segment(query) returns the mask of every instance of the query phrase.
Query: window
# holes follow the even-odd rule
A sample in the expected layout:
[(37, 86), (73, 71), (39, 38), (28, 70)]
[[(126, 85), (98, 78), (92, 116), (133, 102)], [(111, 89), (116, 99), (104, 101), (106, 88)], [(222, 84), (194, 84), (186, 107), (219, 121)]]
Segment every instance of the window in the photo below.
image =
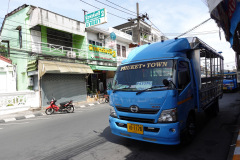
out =
[(61, 46), (72, 47), (72, 34), (65, 32), (63, 32), (56, 30), (48, 28), (47, 29), (47, 42), (51, 44), (59, 45)]
[(129, 31), (126, 31), (127, 34), (132, 35), (132, 30), (127, 30)]
[(189, 66), (188, 62), (180, 61), (178, 65), (178, 88), (180, 89), (184, 89), (188, 84), (191, 80), (190, 76), (189, 67)]
[(89, 40), (89, 44), (95, 45), (95, 41)]
[(117, 56), (121, 56), (121, 53), (120, 46), (121, 45), (117, 44)]
[(122, 57), (126, 57), (126, 47), (124, 46), (122, 46)]
[(97, 47), (98, 46), (102, 46), (102, 43), (98, 42), (96, 42)]

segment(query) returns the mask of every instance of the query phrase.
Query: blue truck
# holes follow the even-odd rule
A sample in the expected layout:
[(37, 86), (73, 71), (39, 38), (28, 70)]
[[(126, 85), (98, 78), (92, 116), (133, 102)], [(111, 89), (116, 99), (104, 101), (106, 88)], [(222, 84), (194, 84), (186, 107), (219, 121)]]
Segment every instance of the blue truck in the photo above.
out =
[(223, 87), (223, 91), (233, 91), (237, 90), (238, 86), (237, 81), (237, 73), (235, 72), (225, 72), (224, 74)]
[(113, 82), (112, 90), (107, 91), (110, 97), (110, 106), (111, 106), (109, 118), (110, 127), (113, 134), (120, 136), (137, 140), (169, 145), (175, 145), (181, 142), (191, 141), (195, 134), (196, 130), (196, 112), (204, 111), (211, 116), (217, 115), (219, 108), (219, 99), (223, 94), (223, 57), (205, 43), (195, 36), (188, 38), (179, 38), (143, 45), (135, 48), (117, 69)]

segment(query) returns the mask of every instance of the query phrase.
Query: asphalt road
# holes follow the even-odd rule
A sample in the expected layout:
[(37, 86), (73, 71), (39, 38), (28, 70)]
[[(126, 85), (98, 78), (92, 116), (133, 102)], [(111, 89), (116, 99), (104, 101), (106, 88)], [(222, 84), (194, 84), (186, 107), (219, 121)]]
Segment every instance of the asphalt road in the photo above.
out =
[(0, 124), (0, 160), (27, 160), (31, 159), (36, 160), (59, 160), (63, 159), (84, 160), (119, 160), (126, 159), (149, 160), (153, 159), (174, 160), (226, 160), (234, 132), (238, 131), (237, 118), (240, 113), (240, 98), (239, 93), (226, 93), (220, 103), (220, 113), (216, 118), (208, 119), (203, 113), (197, 114), (198, 126), (198, 133), (195, 139), (190, 145), (186, 146), (176, 145), (178, 146), (167, 146), (132, 140), (116, 136), (111, 133), (108, 122), (109, 108), (108, 104), (104, 104), (76, 110), (75, 113), (67, 114), (57, 114), (5, 123)]

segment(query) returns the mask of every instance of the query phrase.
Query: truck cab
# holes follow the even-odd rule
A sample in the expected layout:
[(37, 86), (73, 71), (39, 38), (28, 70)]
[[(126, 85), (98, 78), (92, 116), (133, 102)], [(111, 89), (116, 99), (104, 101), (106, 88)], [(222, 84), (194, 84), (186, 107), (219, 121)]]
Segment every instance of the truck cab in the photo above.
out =
[[(109, 91), (110, 97), (110, 104), (112, 107), (110, 111), (109, 121), (111, 130), (113, 134), (124, 137), (144, 141), (162, 144), (172, 145), (179, 144), (183, 136), (184, 137), (193, 137), (195, 130), (195, 110), (204, 110), (200, 98), (203, 96), (200, 91), (201, 77), (201, 71), (200, 60), (201, 55), (199, 47), (193, 49), (191, 45), (196, 45), (200, 46), (201, 42), (189, 44), (189, 39), (184, 38), (180, 39), (168, 40), (164, 42), (159, 42), (152, 44), (148, 44), (137, 48), (131, 52), (129, 56), (117, 69), (113, 82), (113, 87), (111, 91)], [(216, 100), (220, 94), (216, 93), (211, 103), (205, 104), (205, 109), (212, 105)], [(221, 83), (223, 81), (219, 80), (215, 82)]]

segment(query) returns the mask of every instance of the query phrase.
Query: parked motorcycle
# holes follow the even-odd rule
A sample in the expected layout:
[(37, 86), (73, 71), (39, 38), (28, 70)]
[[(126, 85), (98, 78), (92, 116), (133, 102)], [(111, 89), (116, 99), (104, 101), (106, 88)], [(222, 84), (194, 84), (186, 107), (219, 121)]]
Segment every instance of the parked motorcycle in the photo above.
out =
[(70, 113), (74, 112), (74, 108), (75, 109), (72, 103), (72, 100), (71, 100), (67, 102), (60, 103), (60, 107), (57, 106), (56, 103), (57, 100), (55, 100), (54, 96), (50, 102), (50, 105), (46, 108), (45, 113), (48, 115), (50, 115), (55, 112), (65, 112)]

